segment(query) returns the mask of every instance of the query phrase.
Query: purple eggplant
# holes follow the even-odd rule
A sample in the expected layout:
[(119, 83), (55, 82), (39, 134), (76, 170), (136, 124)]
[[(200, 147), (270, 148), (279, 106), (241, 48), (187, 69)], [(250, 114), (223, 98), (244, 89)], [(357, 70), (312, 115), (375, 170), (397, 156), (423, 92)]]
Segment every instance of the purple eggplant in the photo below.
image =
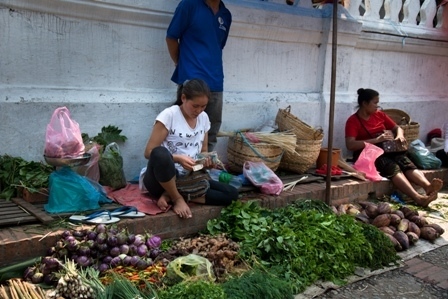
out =
[(146, 245), (143, 244), (137, 247), (137, 255), (141, 257), (143, 257), (147, 255), (148, 251), (148, 249)]
[(111, 260), (110, 265), (112, 267), (116, 267), (120, 265), (121, 265), (122, 261), (120, 257), (117, 256), (115, 257)]
[(160, 237), (155, 235), (154, 235), (149, 238), (148, 239), (146, 242), (147, 247), (151, 249), (158, 248), (160, 247), (162, 241)]
[(82, 267), (87, 267), (91, 265), (92, 264), (92, 260), (89, 257), (85, 256), (80, 256), (76, 259), (76, 263)]

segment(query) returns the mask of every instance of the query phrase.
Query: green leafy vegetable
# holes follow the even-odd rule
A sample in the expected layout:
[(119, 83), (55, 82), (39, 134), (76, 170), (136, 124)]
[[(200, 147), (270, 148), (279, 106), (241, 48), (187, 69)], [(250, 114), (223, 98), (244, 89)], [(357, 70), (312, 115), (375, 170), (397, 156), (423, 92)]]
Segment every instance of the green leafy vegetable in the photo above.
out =
[[(227, 298), (221, 285), (211, 282), (200, 280), (194, 281), (188, 281), (177, 284), (167, 289), (162, 291), (158, 294), (160, 299), (170, 299), (174, 298), (191, 299), (205, 298), (210, 299), (225, 299)], [(238, 298), (237, 296), (232, 298)]]
[(250, 261), (256, 260), (280, 277), (291, 281), (296, 293), (303, 291), (305, 287), (320, 279), (340, 284), (344, 283), (344, 279), (354, 273), (355, 266), (362, 266), (371, 265), (373, 250), (370, 243), (363, 234), (363, 228), (349, 215), (338, 216), (332, 212), (326, 212), (327, 208), (323, 205), (313, 201), (292, 204), (285, 207), (273, 210), (268, 210), (260, 207), (256, 201), (246, 202), (239, 201), (234, 203), (222, 210), (220, 218), (210, 220), (207, 224), (208, 231), (212, 234), (225, 233), (240, 244), (240, 257)]
[(87, 134), (82, 132), (82, 136), (84, 144), (87, 144), (91, 142), (95, 142), (100, 145), (101, 145), (103, 150), (109, 144), (113, 142), (117, 142), (118, 143), (127, 141), (127, 137), (123, 135), (121, 135), (122, 130), (115, 126), (110, 125), (106, 127), (102, 127), (101, 132), (97, 135), (93, 137), (91, 137)]
[(42, 188), (48, 188), (49, 176), (54, 169), (54, 167), (41, 162), (27, 161), (20, 157), (13, 157), (8, 155), (0, 156), (0, 198), (8, 200), (17, 195), (17, 187), (21, 186), (28, 189), (32, 194)]
[(244, 273), (242, 276), (230, 279), (222, 284), (222, 286), (228, 298), (249, 299), (255, 298), (274, 299), (280, 298), (285, 299), (294, 298), (294, 294), (289, 282), (262, 270), (253, 270)]

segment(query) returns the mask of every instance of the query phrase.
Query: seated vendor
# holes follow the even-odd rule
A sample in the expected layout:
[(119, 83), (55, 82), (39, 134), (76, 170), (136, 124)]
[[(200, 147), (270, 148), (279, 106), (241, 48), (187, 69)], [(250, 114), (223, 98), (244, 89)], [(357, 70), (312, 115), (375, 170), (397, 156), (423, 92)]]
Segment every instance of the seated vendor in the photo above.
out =
[[(379, 94), (376, 90), (359, 88), (358, 91), (358, 110), (346, 120), (345, 135), (347, 149), (354, 152), (354, 156), (355, 162), (366, 143), (378, 145), (387, 140), (391, 140), (396, 139), (405, 142), (402, 128), (395, 123), (388, 115), (379, 110)], [(381, 176), (390, 179), (394, 185), (398, 190), (411, 198), (418, 206), (427, 207), (429, 203), (437, 199), (438, 191), (443, 187), (443, 181), (436, 178), (429, 182), (425, 176), (412, 162), (405, 153), (384, 153), (375, 160), (375, 165), (377, 170)], [(421, 194), (415, 189), (412, 184), (422, 187), (426, 193)], [(384, 130), (390, 130), (395, 134), (389, 134)]]
[[(210, 92), (206, 83), (198, 79), (192, 79), (179, 86), (177, 94), (177, 100), (174, 105), (162, 111), (156, 118), (151, 135), (147, 143), (144, 155), (148, 160), (147, 169), (143, 179), (144, 184), (150, 195), (156, 197), (159, 208), (164, 211), (172, 204), (174, 212), (182, 218), (192, 218), (192, 212), (176, 186), (176, 179), (191, 172), (196, 163), (196, 159), (200, 153), (206, 153), (208, 149), (208, 132), (210, 128), (210, 120), (204, 111), (210, 98)], [(232, 186), (209, 179), (209, 186), (204, 197), (195, 198), (190, 201), (206, 204), (226, 206), (238, 198), (238, 190)], [(209, 168), (214, 166), (208, 157), (203, 163), (204, 167)]]

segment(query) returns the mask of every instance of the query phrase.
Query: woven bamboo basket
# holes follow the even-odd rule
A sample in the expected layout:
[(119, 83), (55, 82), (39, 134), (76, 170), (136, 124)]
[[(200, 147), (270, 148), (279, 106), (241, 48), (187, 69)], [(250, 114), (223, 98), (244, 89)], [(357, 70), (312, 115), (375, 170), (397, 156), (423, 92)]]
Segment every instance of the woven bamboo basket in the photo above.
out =
[(384, 109), (383, 112), (387, 114), (390, 118), (402, 128), (404, 132), (404, 136), (408, 142), (409, 143), (419, 138), (419, 132), (420, 124), (416, 122), (411, 121), (411, 119), (409, 115), (404, 111), (397, 109)]
[(406, 125), (400, 125), (404, 132), (404, 136), (406, 139), (408, 143), (409, 143), (417, 139), (419, 139), (419, 130), (420, 126), (419, 123), (414, 122), (410, 122), (410, 124)]
[(279, 131), (290, 131), (296, 135), (297, 139), (306, 140), (319, 140), (323, 138), (323, 129), (317, 129), (313, 128), (295, 116), (290, 112), (291, 107), (289, 106), (285, 109), (279, 109), (278, 113), (277, 113), (275, 121), (278, 127)]
[(266, 143), (250, 143), (246, 138), (239, 136), (235, 136), (233, 137), (229, 137), (227, 149), (227, 157), (228, 163), (227, 167), (230, 172), (243, 173), (243, 166), (245, 161), (258, 162), (262, 162), (273, 171), (277, 171), (284, 152), (282, 148), (278, 146)]
[(295, 154), (291, 154), (287, 152), (285, 152), (280, 163), (279, 168), (285, 170), (294, 172), (300, 174), (304, 173), (310, 169), (312, 165), (314, 165), (319, 155), (321, 149), (323, 137), (321, 139), (315, 140), (297, 140)]

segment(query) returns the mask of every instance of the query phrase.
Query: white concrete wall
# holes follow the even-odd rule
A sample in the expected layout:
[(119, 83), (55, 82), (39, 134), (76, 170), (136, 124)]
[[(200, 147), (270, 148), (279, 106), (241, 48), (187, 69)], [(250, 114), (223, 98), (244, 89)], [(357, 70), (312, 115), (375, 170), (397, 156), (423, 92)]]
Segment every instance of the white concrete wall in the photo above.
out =
[[(135, 177), (146, 162), (142, 154), (155, 116), (173, 102), (175, 95), (175, 85), (170, 81), (173, 65), (166, 50), (165, 35), (171, 16), (178, 2), (174, 0), (102, 0), (0, 0), (0, 154), (9, 154), (31, 160), (42, 160), (46, 126), (54, 109), (60, 106), (67, 106), (83, 132), (93, 135), (97, 134), (102, 126), (117, 125), (128, 138), (122, 149), (128, 179)], [(276, 3), (254, 0), (226, 0), (226, 4), (233, 14), (234, 21), (224, 53), (225, 69), (225, 102), (223, 131), (257, 127), (274, 119), (278, 109), (291, 105), (293, 114), (312, 126), (323, 127), (327, 133), (331, 82), (331, 9), (318, 10), (299, 6), (292, 7)], [(407, 111), (413, 119), (421, 124), (421, 139), (430, 130), (441, 125), (446, 120), (448, 85), (448, 44), (439, 35), (433, 40), (394, 36), (362, 31), (362, 23), (349, 18), (338, 19), (337, 66), (334, 147), (345, 148), (343, 130), (346, 118), (353, 112), (356, 105), (356, 90), (362, 86), (377, 89), (381, 94), (381, 105), (385, 108), (397, 108)], [(226, 139), (220, 139), (218, 150), (225, 161)]]

